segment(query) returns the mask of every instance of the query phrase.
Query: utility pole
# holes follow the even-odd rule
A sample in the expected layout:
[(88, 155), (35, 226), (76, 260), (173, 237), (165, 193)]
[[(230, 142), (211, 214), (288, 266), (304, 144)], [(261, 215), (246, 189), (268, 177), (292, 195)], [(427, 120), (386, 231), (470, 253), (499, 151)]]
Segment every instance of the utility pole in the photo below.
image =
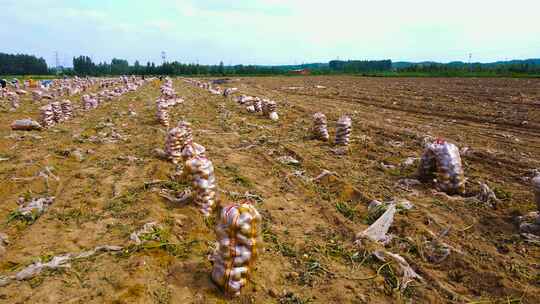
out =
[(166, 61), (166, 53), (167, 52), (163, 51), (161, 53), (161, 57), (162, 59), (164, 65)]
[(472, 71), (472, 53), (469, 53), (469, 69), (471, 73)]
[(59, 60), (59, 56), (58, 51), (55, 51), (55, 67), (57, 72), (59, 71), (59, 67), (60, 65)]

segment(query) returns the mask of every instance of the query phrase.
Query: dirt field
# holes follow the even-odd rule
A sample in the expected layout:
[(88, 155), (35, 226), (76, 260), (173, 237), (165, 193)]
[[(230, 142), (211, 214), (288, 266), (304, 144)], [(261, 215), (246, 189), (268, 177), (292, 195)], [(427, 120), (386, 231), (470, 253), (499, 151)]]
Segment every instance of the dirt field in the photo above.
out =
[[(522, 241), (514, 217), (536, 209), (528, 180), (540, 166), (540, 79), (460, 79), (325, 77), (237, 78), (226, 86), (239, 88), (242, 93), (277, 100), (280, 120), (275, 123), (256, 114), (249, 114), (235, 102), (175, 79), (175, 91), (186, 100), (171, 111), (173, 123), (183, 118), (193, 124), (195, 142), (204, 145), (215, 168), (221, 206), (240, 198), (246, 191), (261, 198), (256, 205), (263, 217), (264, 251), (258, 260), (251, 283), (240, 299), (228, 300), (210, 280), (211, 264), (206, 258), (214, 246), (214, 219), (205, 220), (194, 206), (173, 204), (158, 195), (160, 188), (181, 191), (187, 185), (170, 181), (173, 164), (155, 157), (153, 148), (163, 148), (166, 131), (155, 119), (155, 101), (160, 89), (149, 85), (89, 112), (77, 111), (75, 119), (42, 132), (12, 132), (8, 127), (13, 120), (27, 117), (38, 118), (38, 106), (28, 97), (19, 110), (0, 112), (0, 232), (8, 234), (10, 242), (0, 260), (0, 276), (13, 273), (32, 262), (64, 253), (76, 253), (102, 245), (129, 245), (129, 234), (152, 220), (164, 226), (161, 243), (113, 254), (106, 253), (73, 262), (70, 268), (45, 272), (32, 279), (0, 287), (0, 303), (459, 303), (540, 303), (540, 247)], [(401, 165), (406, 158), (421, 156), (425, 136), (442, 137), (468, 151), (462, 155), (467, 182), (467, 195), (450, 197), (433, 191), (431, 184), (405, 188), (395, 186), (401, 178), (414, 178), (417, 163), (410, 166)], [(409, 199), (415, 208), (398, 214), (390, 232), (396, 236), (385, 249), (403, 256), (425, 280), (412, 283), (401, 292), (397, 265), (378, 262), (370, 253), (370, 248), (354, 246), (355, 235), (368, 227), (367, 204), (372, 200)], [(319, 110), (327, 115), (332, 138), (339, 115), (350, 114), (353, 121), (352, 141), (347, 155), (335, 155), (330, 144), (310, 139), (311, 116)], [(48, 194), (57, 197), (50, 209), (33, 223), (10, 218), (20, 196), (34, 197)], [(439, 263), (430, 262), (425, 245), (436, 237), (453, 248), (449, 257)], [(501, 200), (492, 207), (474, 199), (481, 181), (487, 183)], [(92, 143), (89, 138), (109, 135), (113, 130), (126, 138), (112, 143)], [(323, 170), (335, 171), (338, 177), (312, 182)], [(276, 159), (288, 155), (300, 161), (298, 165), (284, 165)], [(59, 179), (36, 177), (48, 165)], [(139, 116), (128, 116), (127, 109), (131, 102)], [(71, 101), (81, 105), (79, 96)]]

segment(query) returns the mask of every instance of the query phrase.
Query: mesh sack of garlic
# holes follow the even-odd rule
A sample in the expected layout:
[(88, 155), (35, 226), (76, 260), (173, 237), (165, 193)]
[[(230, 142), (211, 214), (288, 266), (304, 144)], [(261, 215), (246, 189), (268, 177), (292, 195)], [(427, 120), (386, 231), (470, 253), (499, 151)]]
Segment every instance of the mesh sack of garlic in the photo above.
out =
[(327, 127), (327, 120), (326, 115), (320, 112), (316, 112), (313, 116), (314, 123), (313, 128), (314, 137), (321, 140), (326, 141), (330, 140), (329, 139), (329, 135)]
[(50, 103), (53, 113), (53, 119), (57, 122), (62, 122), (64, 119), (62, 110), (60, 102), (55, 101), (55, 102)]
[(160, 124), (167, 128), (168, 128), (170, 124), (170, 120), (169, 116), (168, 107), (164, 105), (158, 103), (156, 115), (158, 120)]
[(260, 235), (260, 230), (261, 216), (254, 206), (250, 203), (248, 201), (232, 204), (222, 209), (219, 220), (215, 228), (218, 243), (215, 251), (212, 257), (214, 263), (213, 267), (212, 276), (213, 281), (222, 288), (227, 295), (234, 296), (239, 296), (242, 290), (247, 284), (250, 274), (253, 270), (255, 261), (261, 249), (262, 241)]
[(348, 146), (350, 141), (350, 137), (352, 126), (352, 122), (350, 117), (348, 116), (343, 116), (341, 117), (340, 117), (337, 123), (335, 142), (336, 145), (344, 146)]
[(463, 194), (465, 191), (465, 181), (460, 154), (457, 146), (442, 139), (439, 139), (435, 141), (427, 144), (420, 161), (418, 176), (425, 181), (429, 180), (433, 178), (438, 189), (449, 194)]
[(64, 120), (68, 120), (72, 118), (73, 114), (73, 111), (71, 102), (68, 100), (63, 100), (60, 105), (61, 107), (61, 109)]
[(42, 126), (46, 128), (49, 127), (53, 126), (55, 123), (53, 110), (50, 104), (49, 104), (40, 108), (40, 110)]
[(191, 183), (193, 194), (193, 201), (198, 205), (200, 210), (203, 214), (206, 217), (210, 216), (215, 207), (216, 199), (216, 184), (213, 165), (211, 161), (204, 156), (197, 156), (187, 160), (184, 165), (185, 174), (188, 176)]

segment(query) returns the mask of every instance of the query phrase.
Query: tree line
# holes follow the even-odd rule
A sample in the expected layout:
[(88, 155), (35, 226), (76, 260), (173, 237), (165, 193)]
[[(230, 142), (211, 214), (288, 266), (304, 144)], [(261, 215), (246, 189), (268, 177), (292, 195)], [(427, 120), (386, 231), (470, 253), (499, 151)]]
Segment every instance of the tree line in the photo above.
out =
[(240, 76), (261, 75), (289, 75), (295, 70), (308, 70), (313, 75), (346, 74), (368, 74), (382, 72), (390, 72), (398, 75), (402, 73), (420, 73), (428, 75), (462, 75), (478, 73), (484, 73), (492, 75), (525, 74), (540, 75), (540, 59), (518, 60), (504, 62), (486, 63), (475, 63), (453, 62), (444, 64), (435, 62), (419, 63), (398, 62), (394, 63), (390, 60), (333, 60), (327, 63), (315, 63), (296, 65), (272, 66), (250, 65), (231, 65), (225, 66), (222, 61), (216, 65), (204, 65), (174, 61), (157, 65), (151, 61), (143, 64), (136, 60), (132, 66), (124, 59), (115, 58), (108, 62), (94, 63), (90, 57), (81, 55), (73, 58), (73, 68), (63, 68), (59, 70), (48, 67), (44, 59), (29, 55), (0, 53), (0, 75), (51, 75), (55, 74), (88, 76), (131, 75), (212, 76), (236, 75)]
[(126, 75), (168, 75), (172, 76), (179, 75), (210, 75), (214, 76), (235, 75), (263, 75), (286, 74), (287, 70), (271, 67), (249, 65), (247, 66), (242, 65), (226, 66), (221, 61), (219, 65), (211, 65), (187, 64), (176, 61), (168, 62), (158, 65), (152, 62), (148, 62), (142, 66), (139, 61), (135, 61), (133, 65), (129, 65), (127, 61), (122, 59), (112, 59), (111, 63), (102, 63), (96, 64), (87, 56), (80, 56), (73, 59), (73, 70), (65, 72), (83, 76)]
[(457, 73), (462, 74), (470, 72), (471, 73), (483, 73), (502, 74), (502, 75), (510, 73), (536, 74), (540, 74), (540, 60), (536, 59), (531, 59), (525, 60), (495, 63), (473, 63), (453, 62), (445, 64), (437, 63), (427, 63), (413, 64), (409, 66), (397, 69), (397, 71), (402, 72), (435, 73)]
[(38, 58), (34, 56), (30, 55), (20, 54), (12, 54), (0, 53), (0, 75), (41, 75), (48, 74), (48, 68), (46, 62), (43, 58)]
[(334, 72), (351, 73), (374, 72), (379, 72), (388, 71), (392, 70), (392, 60), (349, 60), (347, 61), (333, 60), (329, 62), (329, 69)]

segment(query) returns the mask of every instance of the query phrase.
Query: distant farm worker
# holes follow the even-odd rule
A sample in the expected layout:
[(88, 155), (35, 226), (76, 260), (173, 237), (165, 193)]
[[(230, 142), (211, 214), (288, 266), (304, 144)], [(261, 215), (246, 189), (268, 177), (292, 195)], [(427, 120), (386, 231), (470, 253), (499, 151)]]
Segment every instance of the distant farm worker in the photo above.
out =
[(16, 78), (14, 78), (11, 82), (13, 86), (17, 89), (21, 88), (19, 86), (19, 80)]
[(0, 79), (0, 84), (1, 88), (6, 88), (7, 86), (7, 81), (4, 79)]

